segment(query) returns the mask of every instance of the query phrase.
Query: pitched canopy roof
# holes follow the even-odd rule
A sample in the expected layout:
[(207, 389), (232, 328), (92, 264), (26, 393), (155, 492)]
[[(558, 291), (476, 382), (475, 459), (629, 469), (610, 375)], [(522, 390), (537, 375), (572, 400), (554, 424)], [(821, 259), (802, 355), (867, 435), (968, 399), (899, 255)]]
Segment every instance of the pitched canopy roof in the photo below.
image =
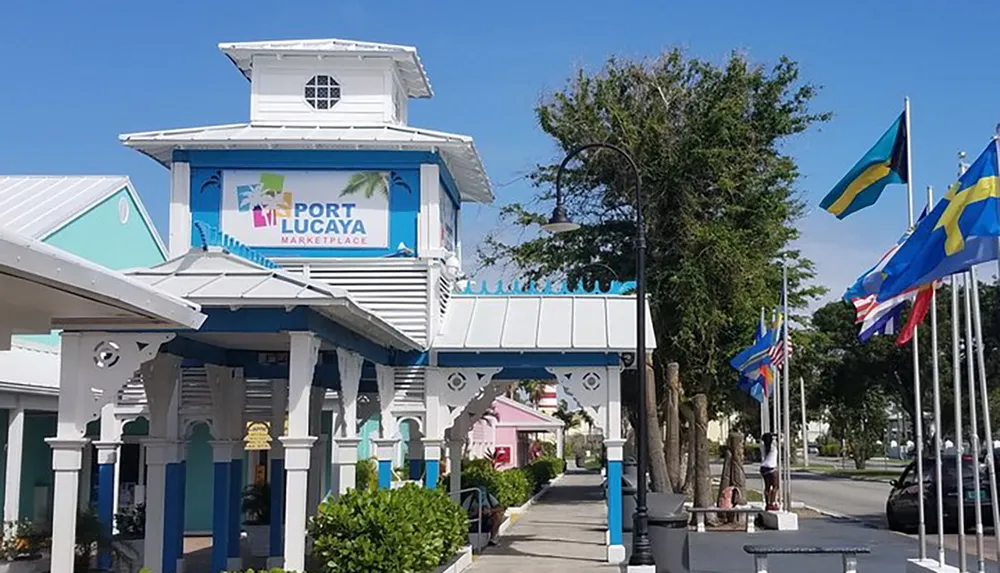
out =
[[(124, 176), (0, 176), (0, 228), (34, 239), (43, 240), (96, 205), (124, 189), (130, 194), (139, 212), (150, 228), (154, 228), (128, 177)], [(158, 235), (153, 233), (162, 253), (167, 253)]]
[(129, 276), (161, 291), (199, 304), (206, 308), (215, 307), (241, 308), (260, 307), (310, 307), (330, 319), (349, 328), (382, 345), (407, 350), (417, 350), (422, 348), (420, 344), (384, 320), (359, 306), (349, 295), (347, 291), (289, 273), (278, 268), (269, 268), (234, 255), (218, 247), (208, 247), (204, 249), (193, 249), (184, 255), (148, 269), (138, 269), (126, 272)]
[(172, 329), (198, 329), (206, 318), (197, 305), (160, 292), (142, 283), (38, 241), (0, 229), (0, 309), (0, 349), (9, 347), (11, 334), (47, 334), (53, 329), (103, 328)]
[(493, 191), (480, 157), (471, 137), (399, 125), (313, 126), (245, 124), (222, 125), (124, 134), (119, 137), (124, 144), (145, 154), (169, 168), (174, 150), (197, 149), (339, 149), (414, 150), (439, 152), (457, 184), (462, 200), (486, 203), (493, 201)]
[[(636, 347), (636, 301), (634, 296), (610, 295), (533, 295), (519, 294), (508, 296), (489, 295), (485, 296), (457, 295), (450, 301), (442, 329), (433, 346), (436, 350), (515, 351), (635, 352)], [(655, 349), (655, 338), (647, 302), (646, 323), (647, 349)]]
[(294, 55), (317, 56), (343, 56), (392, 58), (396, 64), (408, 97), (415, 98), (429, 98), (434, 94), (415, 47), (389, 44), (356, 41), (340, 39), (310, 39), (306, 40), (265, 41), (230, 43), (220, 43), (219, 47), (234, 63), (247, 79), (251, 78), (254, 56), (261, 55), (277, 56)]

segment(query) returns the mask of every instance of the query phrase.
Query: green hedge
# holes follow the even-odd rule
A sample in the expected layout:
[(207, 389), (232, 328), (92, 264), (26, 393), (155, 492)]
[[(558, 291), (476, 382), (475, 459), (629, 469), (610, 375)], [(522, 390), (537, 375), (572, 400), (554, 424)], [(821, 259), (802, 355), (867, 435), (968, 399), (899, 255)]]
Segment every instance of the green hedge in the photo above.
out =
[(546, 484), (565, 471), (565, 461), (554, 457), (541, 457), (524, 468), (532, 482), (534, 492), (538, 491)]
[(522, 505), (529, 500), (533, 492), (533, 483), (527, 472), (521, 469), (512, 469), (501, 471), (479, 465), (469, 465), (462, 473), (462, 488), (485, 487), (499, 502), (504, 507), (516, 507)]
[(839, 443), (832, 442), (824, 444), (820, 447), (820, 456), (827, 457), (840, 457), (841, 453), (841, 447)]
[(324, 573), (395, 573), (399, 572), (426, 573), (432, 571), (453, 557), (459, 548), (467, 542), (467, 518), (464, 511), (441, 490), (421, 488), (413, 483), (394, 490), (353, 490), (336, 500), (329, 499), (321, 504), (310, 525), (310, 535), (314, 541), (312, 557), (322, 564)]

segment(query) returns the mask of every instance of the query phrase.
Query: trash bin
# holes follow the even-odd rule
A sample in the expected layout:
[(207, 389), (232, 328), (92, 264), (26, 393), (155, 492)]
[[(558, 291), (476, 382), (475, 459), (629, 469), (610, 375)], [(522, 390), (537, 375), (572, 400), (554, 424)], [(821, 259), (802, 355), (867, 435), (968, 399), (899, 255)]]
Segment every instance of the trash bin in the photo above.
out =
[(656, 565), (656, 573), (690, 573), (689, 536), (688, 524), (691, 517), (684, 511), (676, 513), (668, 514), (650, 513), (648, 520), (650, 541)]
[(628, 481), (623, 479), (622, 488), (622, 528), (624, 532), (631, 532), (633, 528), (633, 519), (636, 509), (636, 497), (637, 489)]

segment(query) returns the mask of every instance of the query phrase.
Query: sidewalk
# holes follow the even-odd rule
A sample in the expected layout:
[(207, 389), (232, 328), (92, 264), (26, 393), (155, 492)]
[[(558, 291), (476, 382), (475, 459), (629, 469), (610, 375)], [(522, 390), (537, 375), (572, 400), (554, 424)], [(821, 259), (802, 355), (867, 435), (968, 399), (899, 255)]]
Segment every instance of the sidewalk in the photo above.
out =
[(470, 573), (560, 573), (568, 571), (575, 573), (607, 573), (619, 569), (606, 563), (606, 549), (604, 543), (607, 512), (601, 489), (602, 477), (594, 473), (567, 473), (500, 538), (498, 546), (488, 548), (475, 561)]

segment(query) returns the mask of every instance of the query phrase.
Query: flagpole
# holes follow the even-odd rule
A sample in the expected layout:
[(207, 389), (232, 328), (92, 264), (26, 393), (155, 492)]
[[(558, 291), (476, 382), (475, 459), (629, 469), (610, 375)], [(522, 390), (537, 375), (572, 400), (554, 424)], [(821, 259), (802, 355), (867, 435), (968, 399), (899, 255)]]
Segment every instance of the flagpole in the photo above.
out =
[(804, 382), (802, 377), (800, 375), (800, 406), (801, 412), (803, 456), (803, 462), (805, 467), (809, 468), (808, 445), (808, 440), (807, 419), (805, 403)]
[(788, 272), (787, 261), (783, 261), (783, 284), (782, 288), (783, 310), (782, 330), (783, 358), (782, 368), (783, 378), (782, 395), (785, 445), (785, 470), (786, 474), (785, 487), (785, 511), (792, 511), (791, 462), (790, 454), (792, 450), (790, 424), (790, 401), (789, 394), (790, 378), (789, 325), (790, 317), (788, 311)]
[(962, 457), (963, 456), (962, 415), (962, 401), (960, 357), (960, 320), (959, 289), (960, 283), (957, 275), (951, 275), (952, 355), (955, 430), (954, 434), (956, 451), (955, 460), (957, 480), (957, 505), (958, 523), (959, 573), (967, 573), (967, 542), (964, 524), (965, 524)]
[[(937, 535), (938, 563), (942, 566), (945, 562), (945, 551), (944, 520), (941, 447), (941, 409), (937, 318), (936, 295), (936, 284), (932, 282), (931, 287), (931, 345), (933, 401), (934, 429), (935, 475), (937, 523)], [(927, 186), (927, 197), (928, 213), (933, 207), (933, 187)]]
[[(989, 396), (987, 387), (981, 314), (978, 284), (974, 265), (970, 270), (970, 276), (972, 283), (974, 320), (975, 324), (976, 346), (980, 392), (982, 396), (982, 409), (984, 432), (987, 443), (985, 458), (990, 485), (990, 495), (993, 523), (1000, 524), (1000, 506), (997, 502), (997, 480), (994, 456), (994, 444), (989, 407)], [(1000, 555), (1000, 528), (994, 526), (994, 537), (997, 548), (997, 555)]]
[[(969, 273), (964, 273), (965, 287), (964, 307), (965, 311), (966, 358), (968, 389), (970, 436), (970, 450), (974, 460), (978, 461), (980, 448), (976, 399), (977, 400), (974, 345), (972, 330), (973, 317), (972, 304), (973, 297), (972, 280)], [(982, 489), (979, 471), (973, 473), (973, 485), (976, 495), (974, 506), (976, 543), (978, 563), (978, 571), (984, 571), (984, 534), (980, 496)]]
[[(912, 340), (912, 349), (915, 433), (917, 470), (919, 476), (923, 477), (923, 419), (919, 365), (918, 328), (914, 328)], [(909, 97), (904, 97), (904, 116), (906, 135), (907, 172), (906, 177), (908, 221), (908, 228), (912, 228), (914, 223), (913, 202), (912, 154), (911, 149), (910, 102)], [(919, 558), (924, 561), (927, 557), (926, 544), (925, 504), (925, 493), (922, 487), (918, 489), (918, 524)]]

